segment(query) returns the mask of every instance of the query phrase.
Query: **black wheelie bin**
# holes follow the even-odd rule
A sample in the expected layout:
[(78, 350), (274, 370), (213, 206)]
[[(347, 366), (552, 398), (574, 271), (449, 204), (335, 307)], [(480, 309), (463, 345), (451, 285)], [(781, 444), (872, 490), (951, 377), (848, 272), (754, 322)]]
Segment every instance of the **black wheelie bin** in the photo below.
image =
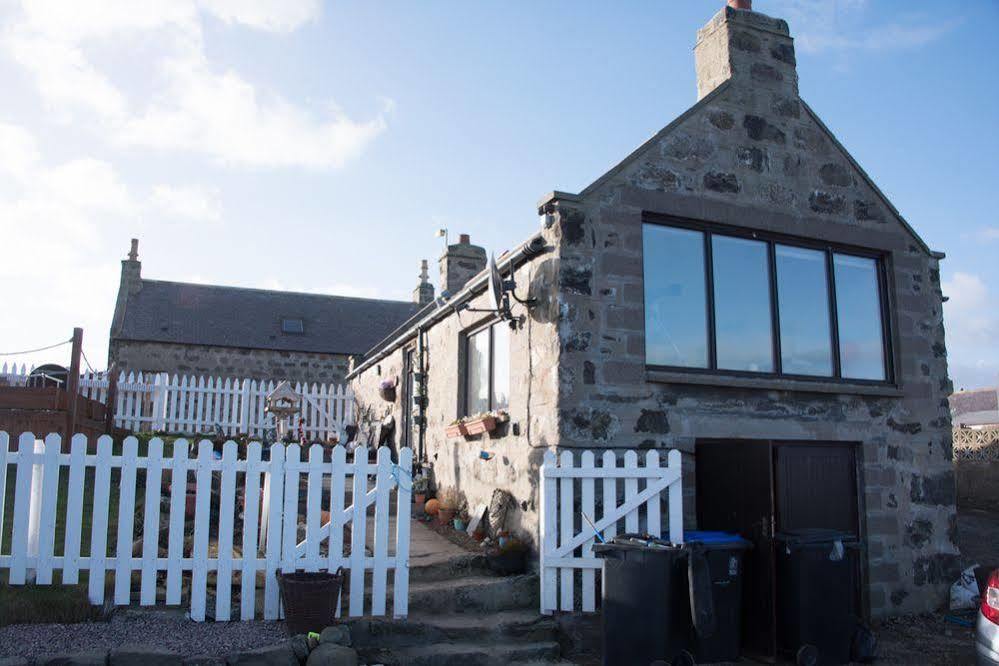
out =
[(809, 528), (783, 531), (776, 534), (777, 629), (778, 647), (796, 658), (799, 664), (843, 664), (850, 661), (852, 641), (858, 626), (856, 588), (859, 542), (853, 534), (829, 529)]

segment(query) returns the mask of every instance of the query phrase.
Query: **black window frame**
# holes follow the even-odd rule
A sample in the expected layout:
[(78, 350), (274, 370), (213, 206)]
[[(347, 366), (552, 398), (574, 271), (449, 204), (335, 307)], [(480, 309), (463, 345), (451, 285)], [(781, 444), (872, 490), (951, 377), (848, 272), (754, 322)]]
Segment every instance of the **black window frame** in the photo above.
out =
[[(643, 224), (655, 225), (703, 232), (704, 264), (707, 316), (708, 367), (704, 368), (646, 363), (646, 369), (706, 375), (779, 379), (821, 383), (839, 383), (857, 385), (896, 386), (893, 338), (894, 327), (891, 314), (888, 264), (891, 256), (885, 251), (823, 240), (729, 225), (646, 213), (643, 217)], [(773, 367), (773, 372), (759, 372), (718, 368), (715, 323), (714, 267), (712, 245), (712, 235), (735, 237), (766, 242), (768, 255)], [(833, 373), (829, 375), (807, 375), (784, 373), (782, 367), (780, 320), (776, 263), (776, 245), (783, 245), (823, 251), (825, 258), (827, 292), (830, 320), (830, 342), (832, 350)], [(837, 309), (834, 258), (835, 253), (873, 259), (877, 270), (877, 282), (881, 321), (884, 380), (878, 380), (843, 377), (839, 339), (839, 322)]]
[(461, 347), (462, 361), (460, 365), (461, 381), (460, 415), (464, 417), (475, 416), (469, 412), (469, 399), (468, 392), (469, 388), (470, 352), (469, 346), (473, 337), (482, 332), (488, 331), (489, 352), (488, 363), (488, 412), (497, 410), (495, 399), (495, 342), (494, 327), (500, 325), (506, 325), (505, 321), (498, 319), (491, 319), (483, 323), (468, 329), (461, 334), (463, 338)]

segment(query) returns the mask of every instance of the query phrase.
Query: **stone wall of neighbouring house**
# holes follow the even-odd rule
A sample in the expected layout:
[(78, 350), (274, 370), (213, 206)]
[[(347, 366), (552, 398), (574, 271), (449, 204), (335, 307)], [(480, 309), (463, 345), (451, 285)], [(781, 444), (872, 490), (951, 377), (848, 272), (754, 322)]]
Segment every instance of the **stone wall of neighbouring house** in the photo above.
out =
[(960, 507), (984, 510), (995, 512), (999, 510), (999, 460), (965, 460), (957, 459), (955, 463), (957, 502)]
[(259, 350), (170, 343), (112, 340), (108, 361), (124, 372), (166, 372), (172, 374), (246, 378), (250, 379), (318, 383), (342, 383), (346, 377), (350, 357), (346, 355)]
[[(542, 256), (523, 265), (516, 270), (517, 294), (539, 298), (539, 303), (529, 309), (514, 303), (512, 312), (523, 320), (510, 335), (511, 376), (509, 422), (492, 433), (470, 438), (447, 438), (445, 428), (459, 416), (463, 373), (462, 334), (486, 321), (490, 315), (468, 312), (450, 315), (426, 330), (427, 413), (426, 456), (439, 489), (455, 488), (470, 509), (489, 502), (495, 488), (510, 492), (518, 504), (507, 525), (528, 539), (537, 540), (538, 520), (537, 508), (539, 471), (544, 451), (557, 443), (558, 346), (555, 322), (559, 314), (554, 292), (555, 265), (551, 256)], [(403, 419), (403, 388), (397, 389), (395, 402), (389, 404), (379, 396), (378, 387), (381, 380), (394, 377), (403, 382), (403, 350), (415, 345), (415, 339), (357, 375), (351, 382), (357, 404), (356, 412), (369, 428), (391, 413), (396, 423), (396, 441), (405, 441), (399, 432)], [(471, 302), (472, 308), (485, 309), (491, 306), (483, 293)], [(493, 455), (488, 461), (479, 456), (483, 450)]]
[[(732, 79), (581, 196), (555, 197), (546, 207), (559, 234), (560, 282), (562, 293), (561, 445), (679, 448), (687, 453), (684, 464), (693, 467), (694, 438), (704, 437), (862, 441), (870, 605), (875, 616), (929, 610), (942, 604), (956, 572), (954, 480), (948, 398), (951, 388), (947, 373), (938, 261), (908, 231), (827, 132), (786, 87)], [(809, 385), (787, 381), (713, 380), (672, 373), (645, 372), (642, 220), (646, 212), (697, 219), (877, 249), (887, 253), (898, 390)], [(794, 66), (774, 57), (770, 68), (790, 78)]]

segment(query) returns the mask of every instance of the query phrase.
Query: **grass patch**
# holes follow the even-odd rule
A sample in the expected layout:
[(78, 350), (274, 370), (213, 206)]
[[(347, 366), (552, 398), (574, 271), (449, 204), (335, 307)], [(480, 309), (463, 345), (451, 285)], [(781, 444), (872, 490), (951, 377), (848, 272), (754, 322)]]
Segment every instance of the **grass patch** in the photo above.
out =
[(99, 618), (102, 608), (90, 605), (86, 587), (82, 585), (34, 585), (12, 586), (0, 583), (0, 626), (28, 623), (57, 623), (64, 624), (91, 621)]

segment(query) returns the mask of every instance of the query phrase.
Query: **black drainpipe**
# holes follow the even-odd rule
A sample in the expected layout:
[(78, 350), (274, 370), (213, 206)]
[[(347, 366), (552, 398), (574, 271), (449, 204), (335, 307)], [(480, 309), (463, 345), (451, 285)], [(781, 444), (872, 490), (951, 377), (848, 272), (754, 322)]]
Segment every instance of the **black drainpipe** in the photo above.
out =
[(426, 425), (427, 402), (426, 386), (425, 357), (426, 351), (424, 339), (424, 331), (422, 327), (417, 327), (417, 361), (418, 379), (416, 383), (419, 395), (418, 442), (417, 461), (422, 464), (426, 462), (425, 443), (427, 424)]

